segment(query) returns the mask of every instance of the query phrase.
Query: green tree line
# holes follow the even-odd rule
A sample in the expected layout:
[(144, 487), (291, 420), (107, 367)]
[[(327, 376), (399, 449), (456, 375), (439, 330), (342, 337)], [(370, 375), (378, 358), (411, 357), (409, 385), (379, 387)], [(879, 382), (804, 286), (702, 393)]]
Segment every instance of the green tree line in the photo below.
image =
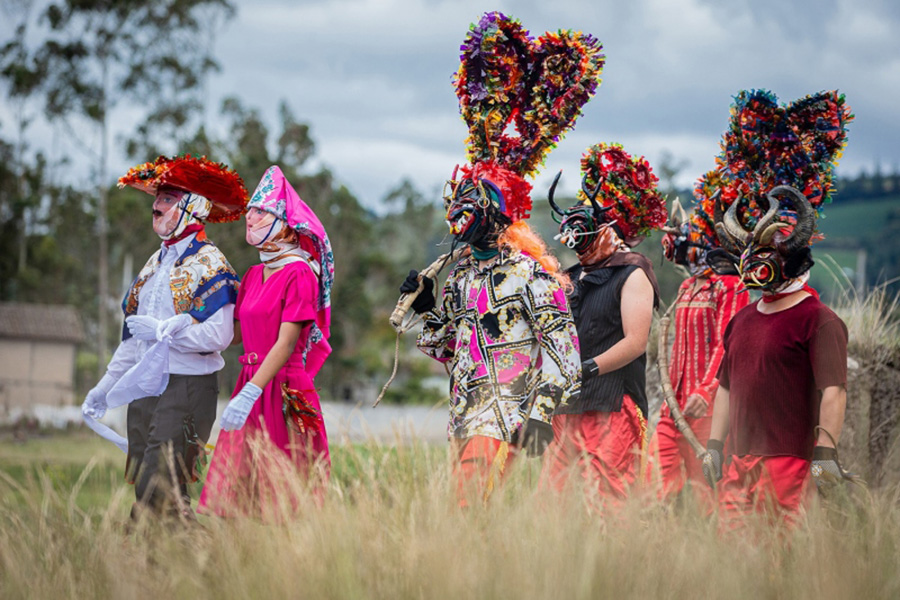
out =
[[(240, 173), (251, 191), (268, 166), (278, 163), (305, 201), (317, 212), (331, 237), (336, 260), (332, 337), (334, 352), (317, 381), (327, 398), (370, 401), (390, 372), (396, 338), (387, 320), (397, 298), (399, 284), (410, 268), (421, 269), (448, 247), (440, 198), (425, 195), (403, 179), (381, 200), (383, 211), (369, 211), (328, 169), (314, 166), (315, 144), (310, 125), (298, 119), (287, 102), (281, 102), (274, 128), (261, 117), (260, 107), (247, 106), (237, 97), (226, 98), (210, 115), (201, 99), (208, 76), (219, 68), (211, 49), (219, 27), (236, 14), (228, 0), (63, 0), (39, 5), (29, 0), (11, 0), (2, 5), (4, 15), (13, 25), (13, 37), (0, 47), (0, 83), (11, 117), (0, 123), (0, 301), (70, 304), (79, 310), (89, 338), (79, 353), (77, 384), (82, 391), (92, 386), (119, 340), (121, 321), (120, 301), (136, 272), (160, 243), (150, 227), (150, 197), (131, 189), (117, 190), (109, 166), (111, 156), (142, 162), (161, 154), (192, 153), (228, 164)], [(438, 365), (417, 354), (410, 334), (401, 345), (400, 375), (388, 399), (434, 401), (443, 394), (425, 385), (429, 376), (443, 374)], [(86, 173), (74, 173), (67, 158), (58, 158), (30, 144), (30, 130), (41, 118), (72, 141), (90, 164)], [(258, 261), (257, 251), (245, 243), (243, 224), (209, 225), (208, 232), (240, 274)], [(658, 233), (638, 248), (653, 259), (665, 303), (671, 299), (684, 275), (662, 260)], [(549, 216), (543, 190), (535, 189), (532, 223), (567, 267), (575, 256), (552, 240), (557, 228)], [(674, 180), (685, 165), (667, 154), (656, 167), (664, 191), (688, 204), (689, 193), (675, 191)], [(222, 390), (230, 390), (238, 374), (237, 347), (227, 351)], [(887, 264), (896, 260), (896, 237), (888, 245), (868, 242)], [(110, 117), (115, 109), (126, 109), (136, 117), (124, 125)], [(852, 181), (841, 188), (840, 203), (853, 195)], [(865, 189), (886, 185), (866, 176)], [(900, 214), (892, 214), (894, 230), (900, 225)]]

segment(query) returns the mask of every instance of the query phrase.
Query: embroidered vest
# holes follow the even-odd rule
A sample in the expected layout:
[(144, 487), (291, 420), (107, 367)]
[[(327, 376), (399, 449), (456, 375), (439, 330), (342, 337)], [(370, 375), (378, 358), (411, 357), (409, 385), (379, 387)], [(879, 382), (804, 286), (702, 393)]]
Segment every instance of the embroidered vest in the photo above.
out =
[[(169, 275), (169, 282), (176, 314), (187, 313), (201, 323), (225, 305), (236, 302), (239, 284), (238, 276), (219, 249), (209, 240), (198, 241), (194, 239), (185, 251), (176, 261)], [(123, 301), (123, 310), (126, 317), (137, 314), (140, 291), (149, 278), (157, 271), (161, 258), (161, 250), (157, 250), (150, 258), (139, 273)], [(131, 336), (127, 328), (123, 326), (123, 341)]]

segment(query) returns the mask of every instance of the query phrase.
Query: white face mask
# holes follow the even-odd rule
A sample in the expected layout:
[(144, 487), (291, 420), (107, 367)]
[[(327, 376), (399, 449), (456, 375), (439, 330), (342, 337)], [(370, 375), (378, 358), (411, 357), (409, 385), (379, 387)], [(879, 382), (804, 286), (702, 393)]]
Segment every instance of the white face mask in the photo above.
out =
[(178, 236), (190, 225), (203, 222), (209, 214), (212, 206), (209, 200), (199, 195), (187, 192), (181, 192), (181, 197), (176, 203), (171, 205), (162, 215), (157, 216), (156, 212), (162, 210), (161, 198), (176, 198), (171, 191), (164, 191), (157, 194), (153, 207), (154, 212), (153, 225), (154, 230), (161, 239), (168, 240)]
[(246, 240), (248, 244), (255, 247), (259, 247), (265, 245), (267, 241), (275, 237), (281, 232), (284, 222), (271, 214), (268, 214), (252, 227), (248, 226), (246, 232)]

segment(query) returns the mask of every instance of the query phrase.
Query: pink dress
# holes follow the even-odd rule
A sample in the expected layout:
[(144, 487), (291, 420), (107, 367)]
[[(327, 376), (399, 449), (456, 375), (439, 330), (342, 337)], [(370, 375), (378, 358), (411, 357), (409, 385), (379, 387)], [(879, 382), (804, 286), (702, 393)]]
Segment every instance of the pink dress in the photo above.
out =
[[(263, 282), (263, 265), (255, 265), (248, 270), (241, 283), (234, 316), (239, 320), (245, 354), (240, 358), (243, 365), (233, 396), (251, 379), (276, 341), (281, 322), (306, 322), (292, 356), (263, 390), (242, 429), (220, 433), (199, 504), (201, 512), (230, 516), (263, 512), (303, 486), (311, 473), (327, 477), (330, 465), (327, 437), (318, 397), (313, 380), (329, 351), (327, 343), (308, 344), (317, 314), (318, 279), (305, 262), (293, 262), (274, 272)], [(293, 412), (286, 410), (288, 399), (293, 399)]]

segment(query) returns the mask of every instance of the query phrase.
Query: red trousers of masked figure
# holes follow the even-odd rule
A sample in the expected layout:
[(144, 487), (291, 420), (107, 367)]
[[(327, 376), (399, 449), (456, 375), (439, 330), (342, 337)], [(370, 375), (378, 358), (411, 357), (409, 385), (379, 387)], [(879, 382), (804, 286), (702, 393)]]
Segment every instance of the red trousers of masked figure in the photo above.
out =
[(546, 451), (542, 479), (545, 484), (561, 492), (577, 473), (588, 490), (595, 490), (602, 499), (618, 501), (625, 498), (629, 489), (637, 480), (641, 464), (641, 451), (646, 429), (644, 418), (631, 398), (626, 395), (619, 412), (591, 412), (555, 415), (552, 420), (554, 440)]
[[(693, 496), (698, 505), (711, 510), (714, 505), (714, 500), (710, 489), (702, 473), (702, 466), (693, 449), (678, 429), (668, 411), (664, 410), (656, 429), (650, 445), (650, 455), (653, 462), (649, 479), (652, 485), (659, 485), (659, 499), (664, 500), (671, 500), (683, 490), (686, 481), (690, 481)], [(687, 418), (687, 422), (700, 442), (705, 445), (709, 437), (712, 417)]]
[(815, 486), (810, 483), (810, 461), (791, 456), (775, 456), (767, 457), (747, 455), (742, 457), (732, 457), (731, 463), (725, 467), (723, 478), (718, 484), (719, 502), (719, 513), (726, 528), (740, 527), (742, 517), (756, 513), (766, 514), (789, 525), (795, 524), (811, 500)]
[(483, 436), (473, 436), (468, 438), (451, 440), (451, 450), (456, 459), (453, 469), (453, 475), (456, 486), (459, 506), (465, 508), (475, 501), (486, 502), (493, 490), (501, 484), (518, 453), (518, 449), (510, 443)]

